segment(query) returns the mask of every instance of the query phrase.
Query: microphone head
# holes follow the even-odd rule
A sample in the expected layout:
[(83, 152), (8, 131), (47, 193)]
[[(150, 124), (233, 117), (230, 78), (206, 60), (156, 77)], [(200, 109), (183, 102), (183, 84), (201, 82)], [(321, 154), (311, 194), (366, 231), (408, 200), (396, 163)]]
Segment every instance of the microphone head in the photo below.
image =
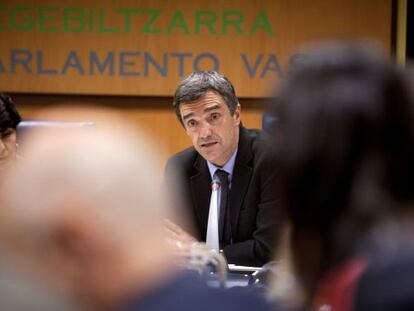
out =
[(211, 183), (211, 187), (213, 191), (219, 191), (220, 189), (221, 184), (219, 180), (215, 179), (213, 179)]

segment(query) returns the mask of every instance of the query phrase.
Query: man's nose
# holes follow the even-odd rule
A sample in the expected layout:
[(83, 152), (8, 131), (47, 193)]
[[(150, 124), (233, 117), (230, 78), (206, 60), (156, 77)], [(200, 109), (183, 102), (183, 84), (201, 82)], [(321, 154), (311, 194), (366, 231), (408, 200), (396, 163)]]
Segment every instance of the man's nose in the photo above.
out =
[(211, 136), (212, 135), (212, 131), (211, 126), (208, 122), (204, 122), (201, 124), (201, 128), (200, 135), (202, 138), (206, 138)]

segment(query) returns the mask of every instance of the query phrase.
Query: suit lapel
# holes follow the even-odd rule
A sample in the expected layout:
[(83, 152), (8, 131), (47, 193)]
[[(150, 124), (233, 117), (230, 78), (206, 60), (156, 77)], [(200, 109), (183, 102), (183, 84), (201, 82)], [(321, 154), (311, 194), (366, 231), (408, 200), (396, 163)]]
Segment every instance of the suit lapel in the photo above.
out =
[(209, 206), (211, 194), (211, 177), (206, 162), (199, 154), (194, 163), (195, 172), (190, 178), (190, 184), (192, 196), (193, 204), (194, 202), (195, 212), (199, 224), (201, 239), (205, 239), (207, 230), (207, 226), (209, 210)]
[(240, 131), (238, 151), (234, 168), (233, 172), (232, 183), (230, 194), (230, 214), (232, 230), (232, 237), (237, 236), (237, 226), (239, 214), (243, 200), (246, 194), (253, 170), (250, 164), (250, 160), (252, 159), (251, 144), (251, 138), (250, 140), (247, 134), (247, 130), (243, 127), (240, 127)]

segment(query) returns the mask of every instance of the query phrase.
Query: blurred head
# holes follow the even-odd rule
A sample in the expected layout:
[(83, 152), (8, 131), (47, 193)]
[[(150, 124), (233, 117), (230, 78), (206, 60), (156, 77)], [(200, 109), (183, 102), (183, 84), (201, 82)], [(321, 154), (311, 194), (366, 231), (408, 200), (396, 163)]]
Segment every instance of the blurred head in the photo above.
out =
[(11, 98), (5, 94), (0, 93), (0, 170), (14, 163), (16, 155), (16, 128), (21, 119)]
[(2, 193), (1, 237), (5, 245), (24, 257), (30, 266), (35, 266), (37, 271), (43, 271), (73, 294), (95, 305), (107, 307), (131, 292), (149, 287), (170, 268), (169, 254), (164, 244), (161, 223), (163, 216), (163, 198), (158, 191), (159, 187), (154, 181), (154, 155), (151, 147), (145, 139), (131, 135), (131, 130), (122, 126), (115, 119), (107, 122), (97, 121), (99, 128), (86, 130), (69, 129), (51, 133), (37, 134), (43, 137), (27, 137), (26, 146), (31, 156), (20, 161), (10, 173)]
[(278, 145), (280, 174), (280, 191), (282, 200), (291, 223), (291, 244), (294, 267), (309, 294), (313, 291), (317, 277), (327, 268), (351, 255), (359, 239), (375, 225), (404, 210), (414, 197), (414, 183), (410, 180), (414, 174), (414, 152), (412, 104), (404, 77), (375, 49), (356, 44), (337, 44), (310, 51), (304, 64), (293, 71), (282, 87), (275, 103), (275, 109), (280, 121), (280, 126), (276, 131), (276, 141)]
[(194, 148), (207, 160), (219, 166), (224, 165), (230, 158), (238, 146), (240, 118), (240, 106), (235, 95), (234, 87), (228, 79), (215, 71), (206, 71), (204, 72), (194, 72), (182, 81), (175, 94), (173, 104), (178, 118), (192, 141)]
[(43, 278), (37, 276), (21, 267), (18, 263), (19, 259), (0, 248), (0, 291), (1, 311), (8, 311), (77, 311), (86, 310), (75, 303), (64, 294), (55, 288), (45, 283)]

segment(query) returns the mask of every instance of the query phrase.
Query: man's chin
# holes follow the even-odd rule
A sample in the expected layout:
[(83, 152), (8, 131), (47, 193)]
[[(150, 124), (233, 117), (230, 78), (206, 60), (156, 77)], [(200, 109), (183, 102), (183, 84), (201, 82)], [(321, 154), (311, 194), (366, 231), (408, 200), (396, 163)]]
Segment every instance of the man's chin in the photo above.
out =
[(222, 162), (221, 164), (222, 160), (218, 157), (214, 156), (214, 157), (210, 155), (211, 156), (204, 156), (202, 155), (204, 159), (217, 166), (220, 167), (224, 165)]
[(198, 153), (206, 160), (218, 166), (221, 166), (220, 162), (223, 154), (223, 150), (220, 148), (218, 144), (214, 146), (207, 148), (199, 147), (197, 150)]
[(216, 164), (218, 159), (215, 155), (203, 153), (200, 153), (203, 158), (208, 161), (214, 164)]

